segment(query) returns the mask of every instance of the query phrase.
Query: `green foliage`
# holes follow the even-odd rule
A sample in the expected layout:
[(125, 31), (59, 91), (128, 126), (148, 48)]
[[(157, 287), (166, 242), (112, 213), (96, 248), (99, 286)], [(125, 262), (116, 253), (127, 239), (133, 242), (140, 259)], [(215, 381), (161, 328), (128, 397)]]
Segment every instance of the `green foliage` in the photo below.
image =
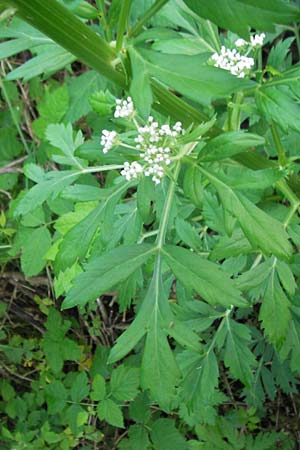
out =
[[(5, 283), (4, 302), (0, 303), (0, 349), (5, 375), (0, 384), (1, 445), (5, 448), (33, 449), (112, 448), (123, 450), (214, 449), (292, 449), (300, 431), (284, 417), (279, 402), (290, 402), (297, 417), (299, 380), (300, 311), (299, 306), (299, 157), (298, 153), (300, 80), (299, 63), (299, 8), (291, 2), (247, 0), (206, 2), (189, 0), (127, 1), (95, 2), (95, 7), (83, 0), (42, 1), (5, 0), (5, 4), (17, 9), (15, 18), (0, 22), (0, 50), (4, 79), (0, 80), (3, 109), (0, 113), (0, 194), (5, 200), (0, 216), (0, 263)], [(16, 313), (17, 321), (27, 317), (27, 297), (18, 307), (18, 293), (26, 293), (27, 279), (34, 286), (48, 286), (48, 293), (29, 296), (29, 314), (33, 325), (23, 333), (9, 316)], [(225, 48), (236, 48), (249, 61), (245, 69), (216, 62)]]

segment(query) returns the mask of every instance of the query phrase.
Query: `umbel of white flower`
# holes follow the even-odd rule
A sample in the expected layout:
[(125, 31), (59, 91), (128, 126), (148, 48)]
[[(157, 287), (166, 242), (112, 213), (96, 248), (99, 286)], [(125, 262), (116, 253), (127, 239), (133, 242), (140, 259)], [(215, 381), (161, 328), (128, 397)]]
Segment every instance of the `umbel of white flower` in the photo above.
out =
[[(244, 78), (248, 74), (255, 63), (254, 58), (247, 56), (252, 49), (263, 45), (265, 34), (263, 33), (259, 35), (257, 34), (250, 37), (250, 43), (240, 38), (236, 40), (235, 44), (237, 48), (230, 49), (222, 45), (220, 54), (215, 52), (211, 57), (214, 62), (214, 66), (231, 72), (231, 74), (236, 76), (239, 78)], [(240, 53), (242, 49), (245, 54)], [(241, 49), (239, 52), (237, 49)]]
[(137, 134), (134, 140), (134, 146), (129, 145), (122, 142), (116, 131), (103, 130), (100, 142), (103, 147), (103, 153), (107, 153), (112, 148), (117, 145), (136, 149), (138, 160), (131, 162), (125, 162), (121, 175), (125, 177), (128, 181), (135, 179), (142, 174), (145, 176), (150, 176), (155, 183), (159, 184), (165, 173), (166, 168), (171, 162), (171, 155), (172, 151), (178, 144), (177, 139), (184, 131), (180, 122), (176, 122), (172, 128), (168, 123), (160, 126), (151, 115), (144, 126), (139, 125), (134, 118), (134, 105), (130, 96), (126, 100), (116, 99), (116, 107), (114, 115), (115, 118), (122, 118), (127, 117), (132, 119), (136, 127)]

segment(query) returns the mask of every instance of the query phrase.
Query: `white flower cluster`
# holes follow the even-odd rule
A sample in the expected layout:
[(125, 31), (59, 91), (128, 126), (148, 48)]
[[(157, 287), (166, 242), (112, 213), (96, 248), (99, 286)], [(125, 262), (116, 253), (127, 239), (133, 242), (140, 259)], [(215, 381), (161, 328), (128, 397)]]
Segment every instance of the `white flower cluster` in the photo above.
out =
[[(262, 34), (258, 34), (250, 36), (250, 44), (252, 48), (253, 47), (257, 47), (262, 46), (265, 38), (265, 33), (260, 33)], [(235, 44), (237, 48), (243, 47), (247, 45), (248, 47), (249, 43), (249, 42), (248, 42), (241, 38), (240, 38), (236, 40)]]
[(102, 132), (102, 136), (101, 137), (100, 142), (103, 147), (103, 153), (107, 153), (117, 142), (117, 133), (114, 131), (103, 130)]
[(116, 99), (116, 108), (114, 113), (114, 117), (117, 118), (124, 118), (128, 117), (132, 115), (134, 111), (134, 107), (133, 102), (131, 97), (127, 97), (127, 99), (126, 100), (122, 99)]
[(124, 164), (124, 168), (121, 172), (121, 175), (124, 176), (127, 181), (129, 181), (133, 179), (137, 179), (139, 174), (143, 172), (143, 167), (136, 161), (131, 162), (133, 163), (125, 162)]
[[(235, 41), (235, 46), (238, 48), (230, 49), (223, 46), (221, 48), (221, 53), (215, 53), (212, 55), (212, 59), (214, 62), (214, 66), (229, 71), (234, 75), (240, 78), (244, 78), (254, 65), (256, 63), (252, 57), (247, 56), (252, 49), (256, 47), (262, 46), (265, 36), (264, 32), (250, 37), (250, 43), (241, 38), (240, 38)], [(241, 54), (237, 49), (243, 49), (245, 54)]]
[(212, 59), (215, 63), (214, 62), (214, 66), (231, 72), (231, 73), (239, 78), (244, 78), (247, 72), (252, 68), (254, 64), (254, 60), (252, 57), (248, 57), (239, 53), (236, 49), (229, 49), (222, 45), (220, 54), (216, 53), (212, 54)]
[(151, 176), (153, 181), (157, 184), (159, 183), (164, 174), (164, 165), (169, 165), (171, 162), (170, 157), (171, 149), (176, 143), (177, 137), (183, 132), (181, 123), (177, 122), (172, 128), (167, 124), (163, 125), (160, 128), (157, 121), (156, 123), (151, 115), (147, 123), (144, 127), (138, 127), (138, 135), (135, 139), (136, 147), (140, 152), (140, 156), (146, 163), (144, 170), (144, 176)]
[(252, 47), (255, 47), (262, 46), (265, 38), (265, 34), (263, 33), (259, 34), (261, 35), (256, 34), (256, 35), (250, 37), (250, 39)]
[(125, 177), (128, 181), (138, 178), (139, 174), (143, 174), (146, 176), (150, 176), (155, 183), (159, 184), (165, 172), (165, 167), (171, 163), (171, 149), (177, 145), (177, 138), (184, 133), (181, 122), (177, 122), (172, 128), (169, 124), (165, 124), (160, 127), (151, 115), (144, 126), (139, 126), (134, 117), (134, 105), (130, 96), (126, 100), (116, 99), (116, 109), (114, 115), (115, 118), (131, 117), (137, 129), (137, 136), (134, 140), (135, 146), (128, 145), (120, 141), (119, 137), (116, 131), (103, 130), (100, 142), (103, 147), (103, 153), (107, 153), (114, 145), (118, 145), (131, 148), (137, 151), (141, 161), (125, 162), (121, 175)]

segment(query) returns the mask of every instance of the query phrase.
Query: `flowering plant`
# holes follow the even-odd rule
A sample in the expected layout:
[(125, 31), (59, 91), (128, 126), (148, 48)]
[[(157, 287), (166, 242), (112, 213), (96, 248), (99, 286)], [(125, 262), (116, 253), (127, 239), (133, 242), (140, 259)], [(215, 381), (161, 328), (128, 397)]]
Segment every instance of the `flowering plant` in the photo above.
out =
[[(77, 307), (81, 315), (105, 304), (112, 314), (120, 312), (125, 323), (114, 330), (107, 366), (122, 362), (138, 368), (141, 396), (136, 398), (141, 410), (151, 405), (151, 416), (136, 415), (128, 405), (132, 398), (119, 392), (112, 401), (103, 387), (95, 386), (95, 400), (100, 402), (98, 418), (118, 427), (124, 423), (121, 408), (128, 408), (130, 432), (119, 448), (136, 448), (137, 434), (143, 436), (141, 448), (167, 449), (169, 444), (160, 446), (164, 436), (152, 422), (157, 414), (175, 414), (186, 433), (184, 438), (175, 428), (177, 448), (216, 448), (209, 434), (219, 435), (224, 449), (233, 435), (236, 448), (253, 448), (261, 443), (243, 414), (247, 409), (264, 418), (267, 402), (273, 402), (278, 388), (286, 395), (295, 393), (299, 382), (299, 350), (296, 344), (300, 338), (298, 249), (300, 228), (299, 207), (299, 157), (297, 150), (300, 126), (299, 85), (299, 65), (292, 60), (299, 51), (298, 8), (284, 1), (235, 0), (236, 21), (222, 0), (209, 5), (205, 0), (156, 1), (147, 9), (142, 2), (114, 1), (102, 7), (99, 27), (89, 27), (53, 0), (41, 5), (37, 0), (31, 0), (30, 7), (21, 0), (7, 0), (25, 19), (64, 47), (65, 66), (76, 57), (95, 69), (82, 76), (87, 77), (88, 100), (79, 93), (79, 81), (70, 87), (70, 108), (53, 123), (45, 123), (46, 118), (34, 124), (52, 161), (44, 171), (29, 158), (25, 168), (26, 175), (34, 184), (15, 201), (12, 213), (30, 236), (30, 216), (46, 214), (49, 229), (36, 220), (38, 232), (44, 237), (45, 247), (38, 270), (48, 265), (53, 274), (56, 297), (63, 310)], [(51, 5), (55, 8), (58, 23), (50, 28), (46, 18)], [(268, 437), (267, 450), (284, 437), (279, 432)], [(79, 32), (77, 46), (67, 35), (71, 25)], [(22, 65), (8, 75), (11, 79), (27, 72)], [(76, 108), (81, 102), (85, 109), (78, 114)], [(67, 18), (66, 30), (59, 32)], [(35, 275), (34, 269), (25, 275)]]

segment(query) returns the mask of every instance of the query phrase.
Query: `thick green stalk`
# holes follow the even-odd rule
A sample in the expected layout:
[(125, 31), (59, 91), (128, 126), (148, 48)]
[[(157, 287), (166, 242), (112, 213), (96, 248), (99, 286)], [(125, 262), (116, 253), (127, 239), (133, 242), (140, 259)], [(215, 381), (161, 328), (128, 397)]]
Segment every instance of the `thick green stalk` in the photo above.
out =
[(175, 169), (173, 176), (173, 179), (170, 180), (169, 188), (166, 197), (162, 216), (157, 237), (156, 242), (157, 247), (160, 251), (164, 245), (168, 222), (175, 191), (176, 183), (180, 170), (180, 166), (181, 164), (179, 160), (176, 164)]
[(121, 6), (121, 10), (119, 18), (118, 26), (117, 35), (116, 49), (117, 53), (121, 50), (123, 42), (123, 37), (126, 27), (127, 22), (128, 24), (131, 4), (131, 0), (122, 0)]
[(275, 145), (278, 155), (278, 159), (280, 166), (284, 167), (288, 162), (288, 160), (285, 154), (285, 152), (281, 142), (278, 130), (276, 125), (273, 121), (271, 124), (271, 129), (272, 135)]
[(16, 8), (18, 15), (24, 20), (48, 36), (64, 48), (73, 54), (86, 64), (98, 71), (111, 80), (124, 87), (126, 86), (126, 81), (124, 74), (114, 69), (112, 62), (116, 56), (115, 50), (103, 39), (80, 20), (66, 8), (55, 0), (6, 0), (7, 4)]

